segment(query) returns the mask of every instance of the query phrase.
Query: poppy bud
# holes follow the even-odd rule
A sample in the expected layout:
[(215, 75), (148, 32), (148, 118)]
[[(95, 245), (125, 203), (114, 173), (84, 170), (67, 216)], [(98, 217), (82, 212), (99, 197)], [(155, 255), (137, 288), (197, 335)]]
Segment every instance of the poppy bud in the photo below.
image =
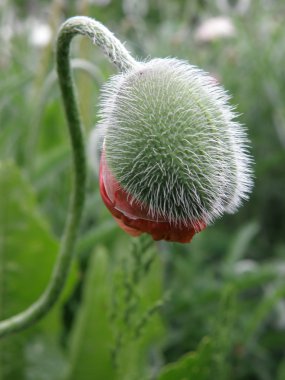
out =
[[(151, 234), (154, 239), (183, 242), (189, 242), (195, 233), (200, 231), (222, 214), (235, 212), (252, 188), (251, 160), (247, 151), (247, 139), (241, 126), (235, 119), (235, 113), (228, 103), (229, 97), (221, 86), (217, 85), (209, 75), (188, 63), (174, 59), (155, 59), (148, 62), (139, 64), (128, 71), (113, 77), (102, 90), (100, 132), (103, 143), (100, 167), (100, 191), (104, 202), (122, 228), (130, 234), (136, 236), (144, 232)], [(91, 155), (95, 155), (95, 151), (91, 148)]]

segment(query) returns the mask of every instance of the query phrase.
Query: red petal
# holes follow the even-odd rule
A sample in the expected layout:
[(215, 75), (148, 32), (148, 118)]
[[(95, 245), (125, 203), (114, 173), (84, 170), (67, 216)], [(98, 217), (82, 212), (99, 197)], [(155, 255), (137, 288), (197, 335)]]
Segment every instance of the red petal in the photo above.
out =
[(199, 227), (194, 228), (190, 222), (188, 226), (177, 226), (161, 217), (156, 220), (151, 220), (146, 207), (136, 200), (122, 188), (111, 173), (106, 163), (104, 152), (101, 157), (100, 168), (100, 192), (103, 200), (106, 206), (112, 214), (117, 223), (124, 231), (133, 236), (138, 236), (142, 233), (147, 233), (151, 235), (154, 240), (163, 240), (175, 242), (186, 243), (190, 242), (193, 238), (194, 234), (204, 229), (207, 225), (203, 222), (199, 222)]

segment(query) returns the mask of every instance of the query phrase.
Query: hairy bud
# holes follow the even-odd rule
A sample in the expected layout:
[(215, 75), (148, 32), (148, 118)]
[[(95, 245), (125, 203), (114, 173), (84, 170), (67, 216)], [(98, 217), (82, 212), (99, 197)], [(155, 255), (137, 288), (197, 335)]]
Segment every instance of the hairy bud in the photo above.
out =
[[(150, 233), (156, 240), (162, 239), (183, 242), (190, 241), (193, 235), (224, 213), (233, 213), (247, 197), (252, 187), (251, 170), (251, 160), (247, 152), (247, 139), (241, 126), (235, 119), (235, 113), (228, 103), (229, 97), (223, 89), (209, 75), (188, 63), (174, 59), (154, 59), (146, 63), (141, 63), (124, 73), (114, 76), (102, 91), (100, 132), (103, 143), (101, 160), (100, 187), (104, 202), (123, 228), (134, 235), (144, 232)], [(96, 154), (91, 148), (91, 155)]]

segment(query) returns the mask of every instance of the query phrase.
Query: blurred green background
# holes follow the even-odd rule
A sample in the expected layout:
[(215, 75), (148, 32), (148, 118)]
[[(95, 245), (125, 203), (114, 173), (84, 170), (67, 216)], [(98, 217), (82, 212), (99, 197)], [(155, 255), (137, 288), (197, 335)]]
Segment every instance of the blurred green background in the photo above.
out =
[[(71, 178), (69, 142), (54, 67), (54, 44), (58, 27), (67, 18), (79, 14), (93, 17), (105, 24), (127, 47), (136, 58), (175, 57), (187, 60), (209, 72), (228, 90), (251, 140), (251, 152), (254, 158), (255, 186), (250, 198), (236, 215), (225, 216), (194, 238), (192, 244), (151, 243), (147, 237), (132, 239), (118, 228), (100, 199), (96, 175), (89, 170), (87, 201), (71, 274), (63, 295), (52, 312), (39, 323), (26, 331), (0, 341), (0, 380), (113, 380), (186, 380), (190, 379), (285, 380), (285, 81), (285, 2), (281, 0), (156, 0), (85, 0), (71, 1), (1, 0), (0, 5), (0, 318), (4, 319), (22, 310), (35, 301), (47, 284), (56, 256), (66, 214)], [(86, 137), (96, 124), (99, 88), (115, 71), (99, 49), (80, 37), (73, 42), (72, 51), (75, 78)]]

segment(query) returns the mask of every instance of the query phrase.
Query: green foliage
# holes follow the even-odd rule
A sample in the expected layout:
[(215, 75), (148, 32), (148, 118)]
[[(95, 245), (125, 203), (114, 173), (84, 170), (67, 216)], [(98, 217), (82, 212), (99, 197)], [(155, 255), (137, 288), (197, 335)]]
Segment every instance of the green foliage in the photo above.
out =
[[(0, 205), (1, 209), (0, 218), (0, 260), (1, 264), (0, 287), (0, 316), (2, 320), (23, 310), (36, 300), (43, 291), (48, 282), (58, 246), (57, 242), (50, 232), (47, 224), (38, 212), (34, 194), (30, 186), (13, 163), (0, 162)], [(25, 343), (26, 334), (20, 334), (3, 340), (0, 344), (0, 379), (22, 379), (25, 360), (23, 348)]]
[[(14, 164), (2, 162), (0, 165), (0, 194), (1, 214), (0, 218), (1, 254), (1, 317), (6, 318), (20, 311), (26, 307), (41, 294), (48, 280), (58, 247), (57, 242), (50, 232), (47, 224), (41, 217), (36, 207), (35, 197), (30, 186)], [(37, 286), (31, 287), (29, 281), (31, 277)]]
[(113, 379), (115, 375), (111, 360), (111, 348), (112, 334), (111, 327), (108, 316), (109, 312), (108, 302), (110, 299), (111, 283), (108, 279), (108, 258), (104, 250), (99, 248), (96, 253), (90, 259), (89, 267), (84, 288), (82, 305), (77, 317), (76, 324), (71, 338), (70, 359), (70, 368), (66, 379), (70, 380), (75, 379), (90, 379), (94, 378), (105, 379)]
[(210, 366), (212, 352), (211, 347), (212, 349), (211, 341), (205, 337), (200, 344), (196, 352), (192, 352), (186, 355), (173, 364), (170, 364), (164, 368), (162, 372), (159, 376), (157, 380), (190, 380), (194, 379), (199, 380), (205, 380), (209, 379), (212, 374)]
[(161, 264), (153, 249), (148, 249), (150, 243), (147, 238), (147, 245), (141, 240), (137, 243), (133, 242), (133, 250), (119, 253), (116, 259), (117, 265), (113, 266), (109, 255), (104, 248), (99, 246), (91, 256), (86, 277), (82, 303), (72, 333), (70, 347), (70, 366), (66, 379), (88, 379), (99, 378), (132, 380), (146, 378), (149, 371), (147, 361), (148, 353), (151, 347), (152, 352), (159, 347), (158, 343), (163, 331), (162, 326), (157, 314), (163, 303), (161, 299)]
[[(285, 215), (284, 74), (285, 41), (283, 1), (252, 1), (247, 11), (223, 10), (222, 2), (192, 1), (140, 1), (140, 7), (132, 7), (132, 0), (99, 5), (94, 2), (87, 6), (88, 15), (102, 21), (123, 40), (138, 57), (178, 57), (209, 71), (233, 96), (233, 104), (238, 104), (239, 121), (245, 124), (252, 142), (251, 150), (255, 160), (255, 187), (251, 199), (237, 214), (225, 217), (196, 236), (190, 245), (157, 243), (155, 255), (144, 240), (134, 240), (134, 246), (129, 250), (130, 239), (120, 231), (100, 201), (97, 180), (89, 176), (86, 207), (75, 255), (73, 274), (62, 298), (53, 311), (38, 325), (25, 332), (0, 342), (0, 380), (67, 380), (71, 377), (80, 380), (96, 379), (135, 380), (181, 379), (260, 380), (284, 379), (285, 311), (284, 295)], [(0, 317), (4, 318), (26, 307), (37, 298), (47, 284), (55, 258), (65, 218), (70, 188), (70, 152), (57, 85), (52, 86), (46, 94), (44, 82), (54, 68), (52, 50), (49, 46), (38, 48), (29, 42), (30, 18), (28, 23), (23, 14), (40, 21), (51, 8), (47, 0), (33, 9), (32, 2), (6, 1), (0, 8), (1, 29), (0, 66)], [(229, 16), (236, 29), (236, 37), (203, 43), (194, 38), (197, 26), (211, 16)], [(98, 83), (90, 78), (91, 89), (85, 90), (86, 73), (75, 75), (82, 103), (90, 95), (83, 109), (87, 132), (97, 121)], [(86, 59), (97, 65), (106, 81), (114, 71), (96, 48), (79, 40), (73, 44), (72, 56)], [(77, 5), (67, 2), (60, 18), (75, 15)]]

